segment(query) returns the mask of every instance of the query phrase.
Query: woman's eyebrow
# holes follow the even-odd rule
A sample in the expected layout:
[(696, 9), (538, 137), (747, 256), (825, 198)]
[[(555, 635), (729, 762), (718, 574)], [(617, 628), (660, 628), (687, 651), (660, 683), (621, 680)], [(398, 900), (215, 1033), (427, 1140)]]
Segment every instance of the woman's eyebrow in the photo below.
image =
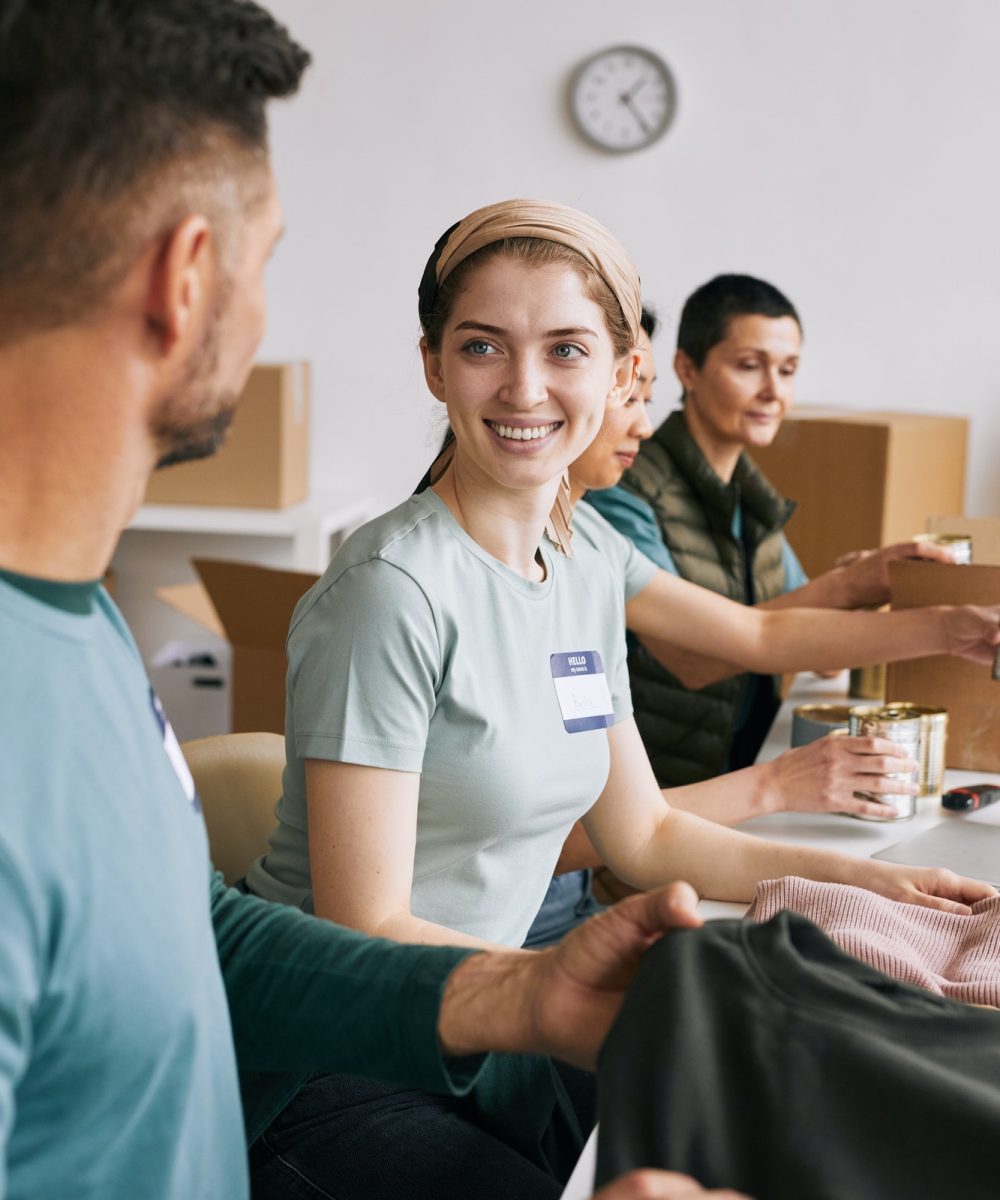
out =
[(599, 335), (595, 331), (587, 327), (578, 326), (550, 330), (543, 336), (550, 337), (562, 337), (588, 335), (596, 338)]
[(465, 320), (456, 325), (456, 330), (473, 330), (482, 331), (497, 335), (502, 335), (507, 332), (503, 329), (483, 322), (472, 320)]
[[(455, 326), (455, 331), (471, 330), (485, 332), (499, 336), (506, 335), (507, 331), (500, 327), (474, 320), (464, 320)], [(592, 337), (599, 336), (595, 331), (587, 327), (578, 326), (555, 329), (546, 331), (542, 336), (546, 338), (588, 335)]]
[(767, 358), (779, 358), (798, 361), (800, 355), (796, 353), (789, 354), (773, 353), (764, 347), (748, 346), (737, 347), (736, 354), (757, 354)]

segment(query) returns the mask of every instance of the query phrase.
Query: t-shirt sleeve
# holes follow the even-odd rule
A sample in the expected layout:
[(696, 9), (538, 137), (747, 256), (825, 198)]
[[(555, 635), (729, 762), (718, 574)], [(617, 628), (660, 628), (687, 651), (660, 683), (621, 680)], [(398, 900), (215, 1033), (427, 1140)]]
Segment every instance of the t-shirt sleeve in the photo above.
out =
[(613, 669), (609, 675), (609, 681), (616, 725), (631, 716), (633, 712), (633, 706), (631, 698), (629, 674), (627, 663), (627, 648), (623, 630), (622, 633), (619, 652), (616, 657)]
[(785, 591), (790, 592), (804, 586), (810, 581), (787, 539), (782, 533), (781, 538), (781, 547), (782, 563), (785, 581)]
[(288, 641), (289, 673), (288, 713), (298, 756), (420, 773), (441, 674), (441, 648), (434, 614), (425, 592), (408, 573), (388, 561), (372, 560), (350, 567), (318, 597), (293, 628)]
[(0, 969), (0, 1196), (6, 1195), (8, 1147), (14, 1122), (16, 1088), (27, 1067), (32, 1039), (31, 1016), (39, 995), (39, 958), (40, 948), (21, 880), (0, 845)]
[(662, 536), (654, 511), (648, 503), (619, 487), (588, 493), (587, 500), (618, 532), (631, 542), (646, 559), (675, 575), (679, 573)]
[(614, 562), (616, 570), (624, 583), (624, 597), (626, 602), (632, 599), (650, 583), (657, 570), (656, 564), (639, 551), (635, 544), (620, 533), (592, 506), (588, 506), (588, 521), (594, 535), (600, 537), (599, 548)]

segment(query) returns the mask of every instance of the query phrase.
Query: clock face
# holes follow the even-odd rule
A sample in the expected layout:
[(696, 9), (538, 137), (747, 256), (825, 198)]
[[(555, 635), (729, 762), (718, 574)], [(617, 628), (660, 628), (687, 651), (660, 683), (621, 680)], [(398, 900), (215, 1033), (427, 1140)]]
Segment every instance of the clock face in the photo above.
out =
[(659, 57), (640, 47), (620, 46), (600, 52), (584, 62), (574, 74), (570, 87), (570, 107), (575, 124), (586, 139), (601, 148), (613, 152), (626, 152), (649, 146), (665, 133), (673, 118), (676, 107), (676, 90), (670, 70)]

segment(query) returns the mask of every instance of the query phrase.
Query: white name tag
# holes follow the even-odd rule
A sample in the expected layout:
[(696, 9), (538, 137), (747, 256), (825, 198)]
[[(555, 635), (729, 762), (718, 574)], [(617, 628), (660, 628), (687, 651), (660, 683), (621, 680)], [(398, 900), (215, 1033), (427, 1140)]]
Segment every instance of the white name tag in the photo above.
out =
[(160, 700), (150, 684), (149, 693), (151, 708), (162, 738), (165, 751), (186, 798), (196, 813), (201, 811), (201, 804), (192, 775), (171, 725), (167, 719)]
[(614, 724), (613, 705), (601, 657), (597, 651), (570, 652), (550, 655), (550, 666), (564, 726), (568, 734), (606, 728)]

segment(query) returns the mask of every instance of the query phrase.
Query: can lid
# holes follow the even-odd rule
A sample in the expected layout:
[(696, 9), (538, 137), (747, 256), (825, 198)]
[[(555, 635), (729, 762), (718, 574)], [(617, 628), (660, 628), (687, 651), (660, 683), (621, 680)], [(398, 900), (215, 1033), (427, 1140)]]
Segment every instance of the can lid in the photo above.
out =
[(848, 721), (853, 705), (843, 704), (810, 704), (797, 706), (793, 710), (794, 716), (825, 724), (840, 724)]
[(921, 714), (914, 711), (915, 706), (900, 703), (882, 706), (857, 706), (852, 708), (850, 714), (854, 719), (875, 720), (880, 722), (911, 721), (919, 721)]

